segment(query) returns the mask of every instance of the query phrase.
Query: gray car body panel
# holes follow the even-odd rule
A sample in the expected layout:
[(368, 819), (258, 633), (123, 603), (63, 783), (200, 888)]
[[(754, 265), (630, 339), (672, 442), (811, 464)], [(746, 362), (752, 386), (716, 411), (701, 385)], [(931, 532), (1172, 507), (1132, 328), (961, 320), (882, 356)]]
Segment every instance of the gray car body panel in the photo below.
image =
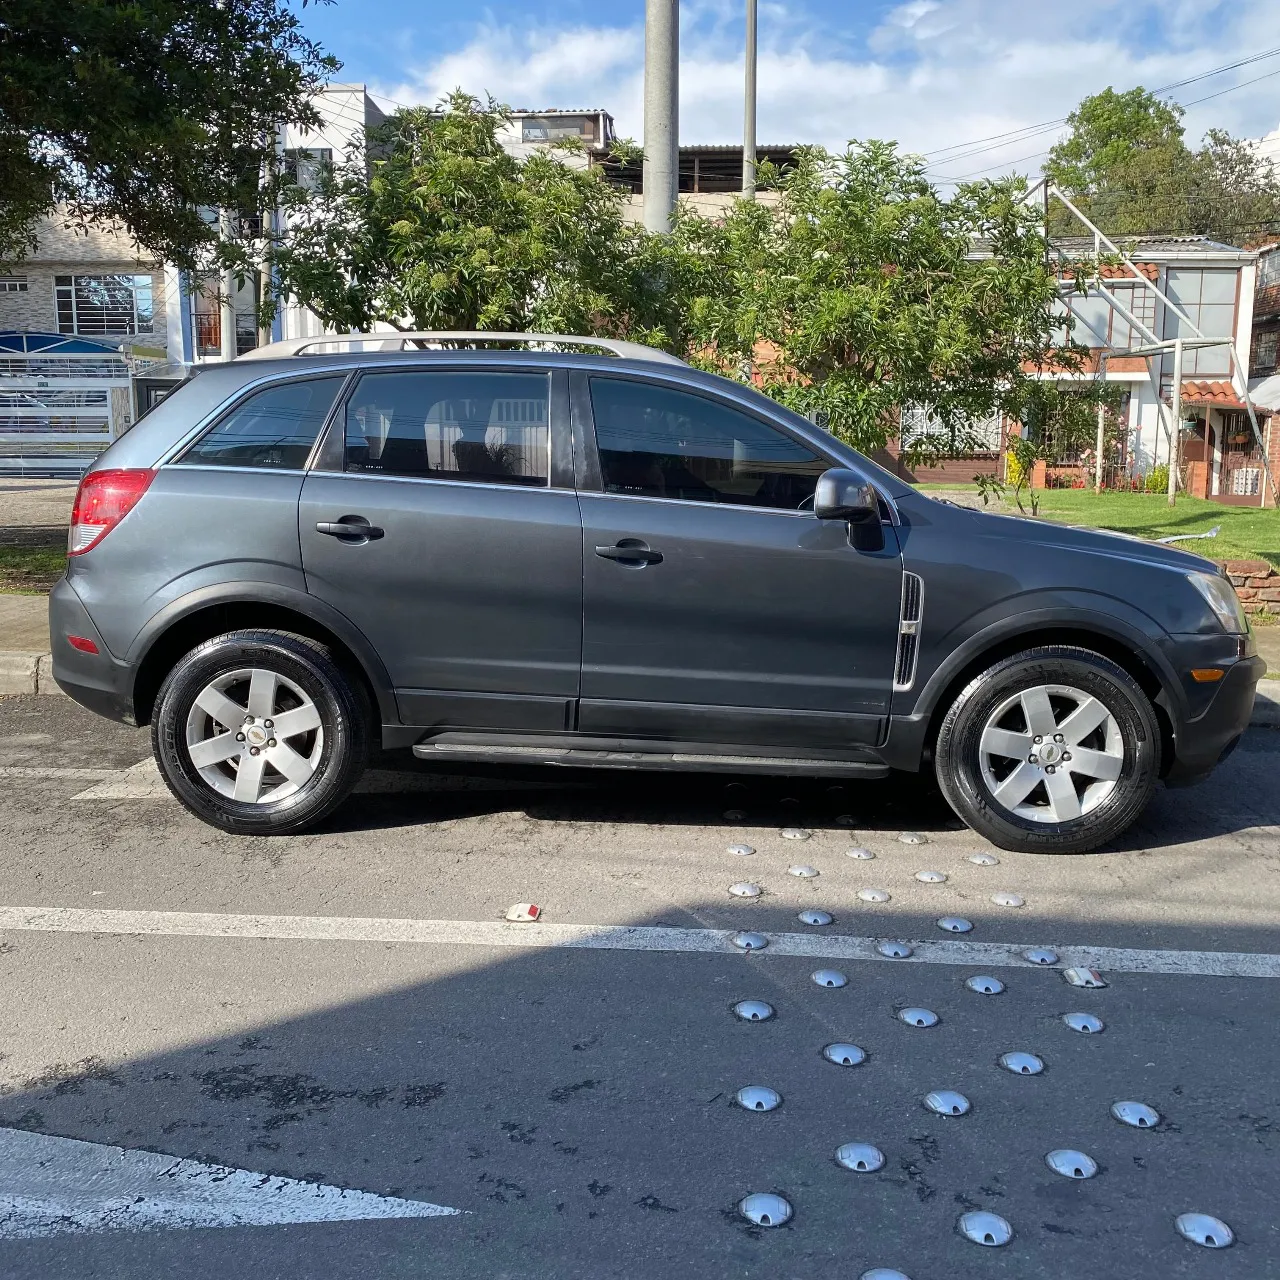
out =
[[(166, 398), (93, 466), (160, 468), (147, 494), (100, 546), (73, 560), (51, 601), (55, 678), (107, 714), (130, 716), (137, 667), (172, 624), (212, 605), (261, 602), (301, 613), (342, 640), (365, 669), (380, 707), (387, 742), (454, 727), (779, 747), (918, 768), (945, 697), (975, 661), (1022, 636), (1092, 635), (1134, 653), (1153, 680), (1190, 773), (1204, 773), (1229, 741), (1262, 667), (1246, 640), (1226, 633), (1186, 575), (1218, 568), (1188, 552), (1104, 533), (975, 512), (930, 499), (826, 433), (748, 387), (688, 368), (600, 356), (480, 352), (333, 355), (212, 365)], [(282, 379), (394, 366), (569, 370), (575, 398), (552, 411), (553, 479), (564, 488), (537, 489), (433, 480), (181, 465), (180, 452), (250, 388)], [(808, 443), (832, 464), (861, 471), (886, 499), (884, 551), (854, 551), (840, 524), (795, 513), (602, 493), (584, 384), (596, 372), (639, 377), (722, 398)], [(902, 568), (925, 583), (915, 678), (907, 689), (891, 688)], [(314, 533), (314, 523), (357, 512), (389, 529), (385, 540), (349, 547)], [(594, 545), (638, 536), (663, 552), (665, 563), (639, 568), (595, 557)], [(107, 651), (97, 666), (58, 641), (87, 620)], [(1227, 665), (1240, 658), (1220, 686), (1194, 685), (1186, 672), (1195, 663)]]

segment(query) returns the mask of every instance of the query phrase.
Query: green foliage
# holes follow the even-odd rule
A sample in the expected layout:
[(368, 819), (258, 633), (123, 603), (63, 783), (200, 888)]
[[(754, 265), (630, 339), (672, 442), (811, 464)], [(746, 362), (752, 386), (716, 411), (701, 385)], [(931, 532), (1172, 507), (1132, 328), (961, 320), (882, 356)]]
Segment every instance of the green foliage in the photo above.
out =
[(927, 182), (920, 158), (900, 155), (889, 142), (853, 143), (839, 156), (814, 148), (800, 152), (796, 168), (775, 176), (781, 203), (738, 201), (720, 224), (708, 229), (684, 219), (676, 225), (675, 238), (700, 236), (696, 249), (721, 264), (706, 292), (690, 301), (691, 323), (712, 366), (735, 377), (750, 369), (763, 391), (800, 412), (820, 414), (831, 431), (866, 453), (882, 447), (896, 432), (900, 405), (929, 405), (941, 429), (911, 442), (909, 464), (976, 446), (965, 425), (1002, 410), (1018, 417), (1037, 394), (1036, 368), (1080, 368), (1079, 349), (1054, 352), (1050, 306), (1057, 288), (1043, 261), (1045, 247), (1035, 210), (1019, 199), (1021, 182), (971, 183), (945, 199)]
[(606, 182), (600, 170), (567, 163), (575, 143), (518, 160), (502, 149), (498, 134), (509, 118), (505, 108), (456, 92), (435, 109), (402, 109), (369, 136), (372, 165), (355, 151), (322, 177), (315, 192), (289, 192), (286, 226), (270, 254), (281, 294), (309, 307), (337, 330), (366, 331), (379, 321), (399, 328), (534, 331), (628, 336), (673, 350), (687, 347), (684, 301), (712, 267), (704, 256), (690, 256), (697, 234), (680, 241), (650, 235), (624, 217), (626, 193)]
[(1169, 476), (1169, 467), (1167, 463), (1161, 463), (1151, 469), (1147, 474), (1144, 486), (1146, 493), (1153, 493), (1166, 494), (1168, 490)]
[(217, 239), (200, 209), (221, 205), (255, 212), (263, 173), (274, 162), (276, 126), (283, 122), (318, 122), (307, 97), (339, 64), (302, 35), (298, 19), (281, 0), (6, 0), (0, 26), (0, 262), (19, 259), (31, 248), (35, 221), (61, 204), (73, 223), (102, 222), (123, 224), (147, 251), (187, 266)]
[[(1280, 233), (1280, 179), (1271, 163), (1260, 158), (1250, 145), (1220, 130), (1210, 130), (1198, 151), (1189, 148), (1184, 140), (1180, 107), (1163, 101), (1139, 87), (1120, 95), (1111, 89), (1084, 99), (1068, 119), (1071, 135), (1053, 147), (1044, 170), (1107, 235), (1126, 236), (1155, 233), (1202, 234), (1227, 243), (1250, 243)], [(1065, 206), (1056, 201), (1050, 208), (1050, 234), (1077, 234), (1084, 229)]]

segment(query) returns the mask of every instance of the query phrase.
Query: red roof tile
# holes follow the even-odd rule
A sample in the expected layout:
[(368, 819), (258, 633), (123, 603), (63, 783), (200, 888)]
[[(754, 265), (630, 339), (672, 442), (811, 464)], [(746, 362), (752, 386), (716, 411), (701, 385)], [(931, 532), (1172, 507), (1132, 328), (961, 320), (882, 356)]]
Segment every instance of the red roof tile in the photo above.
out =
[[(1243, 410), (1245, 406), (1230, 382), (1217, 380), (1184, 380), (1182, 384), (1182, 396), (1184, 404)], [(1271, 411), (1256, 407), (1255, 412), (1260, 416), (1269, 416)]]

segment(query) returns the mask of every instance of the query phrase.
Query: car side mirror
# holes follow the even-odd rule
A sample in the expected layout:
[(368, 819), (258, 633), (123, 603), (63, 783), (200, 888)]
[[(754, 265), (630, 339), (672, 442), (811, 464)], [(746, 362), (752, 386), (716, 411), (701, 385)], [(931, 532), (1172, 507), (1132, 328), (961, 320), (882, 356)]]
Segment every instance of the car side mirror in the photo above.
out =
[(832, 467), (819, 477), (814, 496), (814, 514), (821, 520), (844, 520), (848, 525), (850, 545), (858, 550), (877, 551), (884, 548), (884, 535), (881, 521), (879, 497), (874, 487), (865, 477), (850, 469)]

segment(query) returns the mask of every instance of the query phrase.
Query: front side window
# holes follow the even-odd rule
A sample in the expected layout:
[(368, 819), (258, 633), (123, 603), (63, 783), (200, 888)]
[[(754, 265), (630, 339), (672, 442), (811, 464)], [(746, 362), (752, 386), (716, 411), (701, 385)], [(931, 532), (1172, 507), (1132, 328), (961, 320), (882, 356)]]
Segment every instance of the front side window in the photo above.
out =
[(345, 431), (345, 467), (346, 471), (431, 479), (547, 487), (549, 481), (548, 376), (540, 374), (433, 371), (411, 372), (365, 373), (347, 404)]
[(710, 398), (632, 380), (599, 377), (590, 379), (590, 393), (605, 491), (623, 495), (711, 502), (797, 511), (811, 502), (818, 478), (831, 465), (806, 446), (757, 419)]
[(55, 276), (55, 297), (59, 333), (92, 336), (143, 334), (153, 332), (153, 283), (151, 275)]
[(344, 379), (341, 375), (285, 383), (260, 390), (246, 399), (186, 451), (179, 461), (186, 464), (299, 470), (304, 466)]

